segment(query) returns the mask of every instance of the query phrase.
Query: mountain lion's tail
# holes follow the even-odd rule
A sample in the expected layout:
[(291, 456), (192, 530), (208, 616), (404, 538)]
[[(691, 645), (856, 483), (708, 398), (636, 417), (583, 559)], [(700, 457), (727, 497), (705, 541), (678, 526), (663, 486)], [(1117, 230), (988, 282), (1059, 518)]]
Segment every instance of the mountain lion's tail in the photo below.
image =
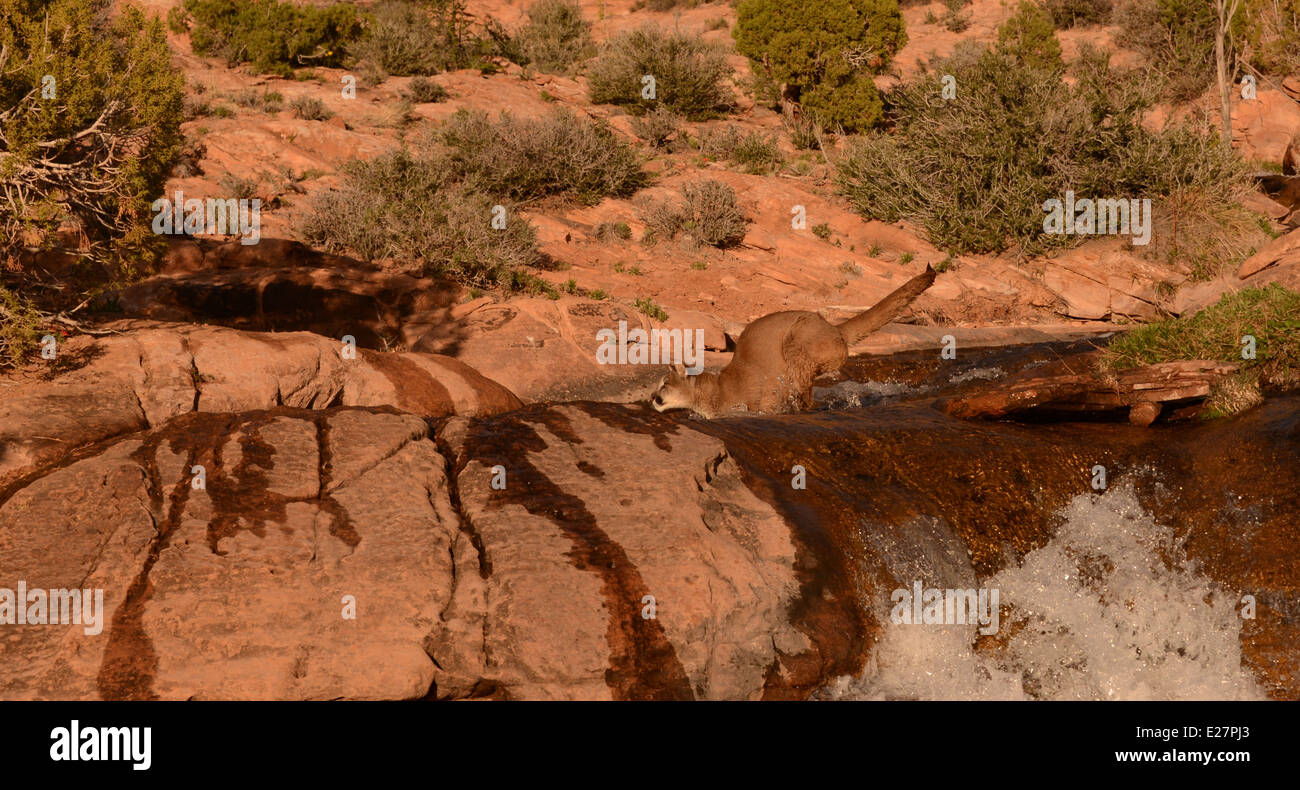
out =
[(892, 292), (874, 306), (837, 326), (846, 342), (851, 345), (886, 324), (900, 313), (935, 281), (937, 274), (931, 266), (927, 265), (926, 270)]

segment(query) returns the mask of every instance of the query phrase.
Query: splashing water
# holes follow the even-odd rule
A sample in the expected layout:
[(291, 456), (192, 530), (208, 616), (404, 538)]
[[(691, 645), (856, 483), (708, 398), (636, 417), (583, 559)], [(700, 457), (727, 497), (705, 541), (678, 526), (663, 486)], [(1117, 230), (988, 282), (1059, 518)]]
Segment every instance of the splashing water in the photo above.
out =
[(1005, 377), (1006, 372), (1000, 368), (978, 367), (950, 376), (949, 383), (954, 384), (960, 384), (975, 381), (983, 381), (992, 380)]
[(869, 381), (863, 382), (848, 380), (839, 382), (827, 387), (814, 387), (813, 391), (814, 401), (829, 408), (859, 408), (865, 404), (869, 405), (887, 399), (904, 395), (914, 394), (923, 390), (902, 383)]
[[(1216, 585), (1184, 558), (1171, 529), (1158, 523), (1140, 506), (1133, 485), (1128, 480), (1103, 494), (1079, 494), (1060, 511), (1064, 524), (1046, 545), (1025, 555), (1020, 565), (1008, 567), (985, 581), (982, 586), (999, 591), (1002, 617), (998, 634), (977, 639), (977, 625), (894, 625), (888, 594), (874, 603), (883, 631), (864, 672), (858, 678), (841, 678), (822, 695), (829, 698), (886, 699), (1256, 699), (1264, 696), (1241, 662), (1239, 596)], [(967, 568), (953, 573), (947, 563), (929, 567), (934, 576), (921, 579), (926, 587), (970, 587), (974, 572)]]

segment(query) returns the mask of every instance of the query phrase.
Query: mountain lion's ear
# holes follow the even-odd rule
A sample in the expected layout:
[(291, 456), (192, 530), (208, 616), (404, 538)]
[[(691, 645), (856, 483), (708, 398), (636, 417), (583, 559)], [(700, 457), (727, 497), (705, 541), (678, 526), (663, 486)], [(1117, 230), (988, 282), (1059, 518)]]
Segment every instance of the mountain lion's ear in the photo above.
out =
[(678, 363), (673, 366), (673, 372), (680, 378), (684, 380), (688, 376), (685, 368), (683, 364)]

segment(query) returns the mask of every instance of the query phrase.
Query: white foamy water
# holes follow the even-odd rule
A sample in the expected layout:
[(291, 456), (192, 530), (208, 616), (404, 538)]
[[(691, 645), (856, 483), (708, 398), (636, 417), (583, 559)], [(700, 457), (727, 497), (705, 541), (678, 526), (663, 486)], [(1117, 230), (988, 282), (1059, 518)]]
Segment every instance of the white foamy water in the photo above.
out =
[(856, 408), (863, 405), (864, 400), (868, 403), (881, 399), (919, 391), (904, 383), (867, 381), (861, 382), (846, 380), (834, 384), (828, 387), (813, 387), (814, 402), (833, 408)]
[(1000, 378), (1006, 375), (1004, 370), (995, 367), (993, 368), (976, 368), (951, 376), (949, 380), (950, 384), (958, 384), (981, 380), (991, 380)]
[[(1140, 506), (1131, 483), (1123, 483), (1100, 495), (1079, 495), (1063, 509), (1064, 524), (1048, 544), (1027, 554), (1020, 566), (1007, 568), (979, 585), (1000, 591), (1001, 619), (996, 642), (976, 649), (976, 625), (894, 625), (888, 594), (873, 604), (882, 624), (882, 637), (861, 677), (840, 679), (824, 696), (855, 699), (1252, 699), (1264, 696), (1241, 661), (1239, 595), (1215, 584), (1184, 559), (1168, 527), (1157, 524)], [(926, 587), (970, 587), (973, 574), (958, 571), (957, 578), (920, 579)], [(941, 564), (930, 564), (936, 576), (953, 576)]]

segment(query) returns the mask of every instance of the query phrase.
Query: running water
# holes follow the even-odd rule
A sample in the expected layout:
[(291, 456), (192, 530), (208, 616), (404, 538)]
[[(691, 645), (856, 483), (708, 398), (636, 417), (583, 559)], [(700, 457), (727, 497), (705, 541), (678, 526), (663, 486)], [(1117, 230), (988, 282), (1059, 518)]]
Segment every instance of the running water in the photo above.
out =
[(859, 699), (1254, 699), (1264, 697), (1250, 673), (1242, 667), (1240, 596), (1213, 583), (1185, 558), (1171, 531), (1142, 509), (1132, 484), (1126, 481), (1101, 494), (1079, 494), (1060, 511), (1064, 524), (1046, 545), (1027, 554), (1020, 565), (1006, 568), (978, 585), (968, 563), (963, 567), (949, 550), (946, 557), (928, 557), (910, 564), (924, 587), (937, 589), (982, 587), (998, 591), (1001, 610), (998, 634), (980, 638), (977, 625), (902, 625), (891, 622), (892, 601), (883, 598), (871, 603), (882, 624), (882, 635), (864, 672), (858, 678), (842, 678), (824, 696)]
[[(1039, 347), (966, 353), (958, 372), (918, 355), (855, 360), (849, 377), (823, 389), (820, 409), (798, 414), (692, 421), (693, 427), (721, 438), (755, 489), (789, 521), (800, 550), (801, 597), (794, 608), (796, 626), (812, 638), (833, 683), (822, 686), (819, 697), (910, 699), (1292, 699), (1300, 695), (1297, 650), (1300, 643), (1300, 532), (1300, 397), (1278, 396), (1236, 418), (1135, 427), (1122, 420), (963, 421), (946, 416), (933, 402), (980, 386), (996, 369), (1007, 374), (1050, 358), (1061, 349)], [(998, 626), (983, 635), (969, 617), (921, 625), (895, 624), (898, 590), (923, 600), (932, 589), (957, 602), (957, 591), (998, 591)], [(1100, 494), (1094, 487), (1099, 467), (1109, 479)]]

